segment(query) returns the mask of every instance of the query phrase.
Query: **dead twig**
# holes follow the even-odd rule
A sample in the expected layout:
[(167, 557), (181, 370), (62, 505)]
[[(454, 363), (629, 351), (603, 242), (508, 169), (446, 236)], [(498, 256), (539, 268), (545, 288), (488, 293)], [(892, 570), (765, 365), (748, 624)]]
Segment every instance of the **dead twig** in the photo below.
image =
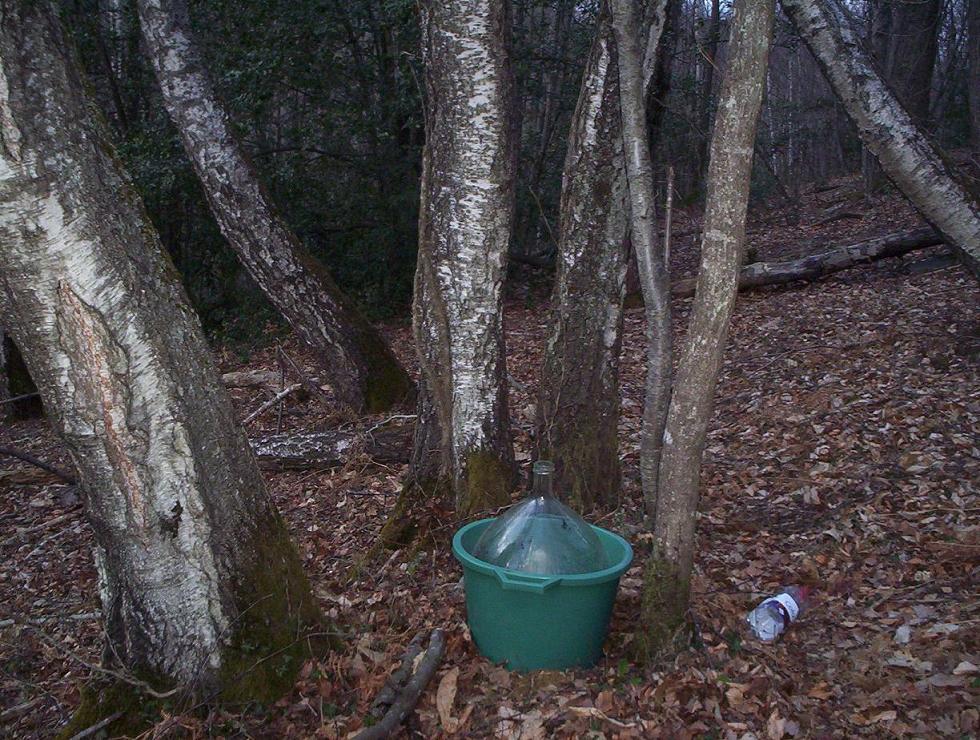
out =
[(39, 468), (54, 475), (69, 484), (73, 485), (77, 483), (77, 479), (73, 475), (39, 459), (28, 453), (12, 448), (4, 446), (0, 446), (0, 455), (4, 455), (15, 458)]
[(242, 422), (243, 425), (249, 423), (260, 416), (290, 395), (303, 388), (303, 384), (297, 383), (285, 388), (276, 394), (270, 399), (261, 405), (246, 417)]
[(19, 541), (23, 542), (28, 535), (56, 526), (77, 516), (81, 513), (81, 509), (76, 509), (53, 518), (40, 524), (25, 528), (18, 529), (16, 533), (0, 543), (0, 548), (12, 543)]
[[(357, 734), (354, 740), (377, 740), (388, 737), (397, 729), (417, 704), (423, 691), (433, 676), (441, 660), (445, 645), (444, 632), (440, 629), (434, 629), (431, 634), (428, 648), (422, 658), (417, 671), (406, 681), (382, 719), (377, 723)], [(409, 663), (409, 667), (414, 662), (414, 658)]]
[(73, 735), (69, 740), (82, 740), (87, 737), (94, 735), (123, 716), (124, 711), (118, 711), (101, 720), (93, 725)]
[(44, 701), (47, 697), (42, 696), (14, 706), (0, 712), (0, 723), (4, 723), (9, 722), (25, 714)]

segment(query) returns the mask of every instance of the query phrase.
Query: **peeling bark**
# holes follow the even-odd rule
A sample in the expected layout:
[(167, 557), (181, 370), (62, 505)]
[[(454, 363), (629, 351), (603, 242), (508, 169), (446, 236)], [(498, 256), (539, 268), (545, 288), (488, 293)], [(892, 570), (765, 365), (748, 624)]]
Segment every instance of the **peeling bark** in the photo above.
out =
[(76, 65), (66, 51), (70, 47), (48, 3), (3, 2), (0, 23), (0, 285), (6, 321), (78, 470), (87, 512), (95, 533), (95, 561), (108, 641), (105, 662), (123, 667), (159, 689), (174, 686), (199, 696), (268, 701), (289, 686), (306, 645), (294, 641), (320, 620), (299, 562), (234, 417), (197, 320), (131, 183), (122, 170)]
[(677, 370), (664, 439), (654, 531), (654, 550), (646, 565), (639, 644), (646, 657), (656, 657), (673, 646), (686, 622), (694, 555), (701, 460), (735, 297), (743, 249), (755, 135), (764, 87), (773, 26), (774, 0), (737, 0), (734, 4), (728, 69), (721, 88), (711, 145), (699, 275), (688, 331)]
[(404, 464), (410, 460), (412, 429), (408, 427), (396, 427), (367, 434), (364, 430), (347, 431), (333, 430), (318, 432), (284, 433), (265, 435), (251, 441), (252, 448), (261, 466), (278, 469), (292, 469), (331, 468), (341, 466), (349, 462), (360, 452), (367, 455), (377, 462), (391, 464)]
[(278, 213), (232, 131), (228, 115), (219, 102), (191, 34), (185, 0), (139, 0), (138, 7), (143, 36), (163, 94), (164, 103), (179, 132), (222, 233), (258, 285), (304, 341), (317, 350), (330, 373), (331, 382), (342, 401), (357, 411), (379, 412), (412, 400), (413, 383), (378, 333), (335, 284), (326, 270), (309, 254)]
[(969, 270), (980, 279), (980, 206), (957, 180), (945, 163), (940, 152), (916, 125), (877, 73), (840, 0), (781, 0), (781, 6), (808, 46), (856, 127), (860, 138), (879, 161), (883, 170), (927, 221), (931, 223), (956, 250)]
[(664, 248), (658, 239), (652, 165), (645, 102), (648, 98), (646, 92), (652, 81), (655, 62), (644, 66), (643, 59), (656, 59), (659, 55), (661, 41), (667, 21), (668, 0), (649, 0), (642, 4), (634, 0), (612, 0), (613, 25), (617, 42), (623, 136), (629, 192), (631, 235), (643, 292), (646, 321), (647, 349), (647, 370), (640, 461), (645, 510), (649, 519), (654, 517), (658, 492), (658, 477), (671, 385), (671, 297)]
[(513, 104), (513, 83), (509, 58), (509, 3), (504, 0), (463, 0), (449, 4), (431, 0), (421, 3), (422, 42), (426, 65), (426, 142), (423, 153), (418, 261), (412, 322), (421, 365), (418, 419), (412, 469), (414, 483), (434, 490), (447, 483), (452, 487), (458, 512), (468, 514), (508, 502), (514, 479), (514, 462), (507, 407), (502, 292), (514, 207), (516, 139)]
[(557, 279), (553, 304), (553, 327), (546, 349), (538, 408), (538, 443), (540, 455), (556, 461), (557, 488), (580, 510), (615, 506), (619, 492), (618, 420), (620, 407), (619, 367), (627, 261), (628, 197), (621, 129), (619, 79), (616, 48), (608, 5), (603, 1), (571, 127), (562, 183)]

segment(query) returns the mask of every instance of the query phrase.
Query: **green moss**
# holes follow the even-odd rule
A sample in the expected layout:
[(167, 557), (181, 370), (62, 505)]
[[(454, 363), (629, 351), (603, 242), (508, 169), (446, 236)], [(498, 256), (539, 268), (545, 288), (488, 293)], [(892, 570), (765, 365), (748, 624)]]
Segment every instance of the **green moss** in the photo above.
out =
[(360, 332), (358, 344), (366, 366), (366, 373), (363, 392), (366, 413), (381, 413), (400, 406), (406, 407), (415, 403), (415, 387), (410, 377), (391, 352), (380, 335), (373, 329), (369, 327)]
[(510, 503), (510, 493), (515, 482), (513, 468), (490, 451), (481, 450), (469, 454), (465, 462), (466, 479), (462, 490), (457, 495), (457, 513), (463, 516), (468, 516), (495, 509)]
[(689, 634), (687, 619), (690, 595), (690, 579), (679, 571), (677, 565), (660, 556), (655, 552), (648, 558), (644, 571), (644, 581), (639, 625), (635, 642), (638, 661), (650, 664), (659, 663), (687, 647)]
[(223, 656), (222, 667), (218, 678), (219, 700), (225, 703), (271, 703), (293, 688), (297, 672), (306, 658), (338, 646), (339, 642), (333, 627), (324, 621), (313, 599), (308, 582), (281, 518), (277, 516), (255, 541), (258, 550), (250, 571), (242, 578), (236, 591), (236, 604), (239, 614), (229, 645)]
[(127, 735), (134, 736), (152, 726), (161, 717), (161, 710), (168, 706), (165, 702), (148, 696), (132, 685), (121, 681), (103, 681), (99, 680), (84, 684), (80, 690), (80, 704), (69, 723), (59, 733), (58, 738), (63, 740), (91, 727), (121, 711), (122, 715), (104, 727), (105, 734), (111, 737)]

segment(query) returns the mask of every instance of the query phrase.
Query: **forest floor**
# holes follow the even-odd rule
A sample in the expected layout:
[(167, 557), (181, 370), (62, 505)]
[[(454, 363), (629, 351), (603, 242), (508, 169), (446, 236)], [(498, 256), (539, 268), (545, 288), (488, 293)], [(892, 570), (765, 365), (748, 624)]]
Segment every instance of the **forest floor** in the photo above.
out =
[[(623, 343), (621, 449), (625, 481), (620, 508), (602, 518), (605, 526), (630, 532), (638, 556), (622, 581), (604, 659), (593, 669), (518, 675), (480, 658), (467, 634), (460, 570), (448, 550), (448, 523), (435, 548), (383, 554), (351, 584), (347, 575), (375, 540), (396, 497), (403, 468), (378, 465), (362, 454), (335, 470), (268, 473), (269, 486), (299, 549), (321, 606), (349, 634), (344, 650), (306, 663), (294, 691), (273, 706), (182, 717), (172, 726), (193, 735), (236, 737), (344, 737), (358, 727), (374, 696), (416, 632), (441, 625), (448, 635), (445, 659), (404, 731), (412, 736), (587, 737), (745, 738), (891, 736), (975, 737), (980, 729), (980, 607), (977, 566), (980, 559), (980, 382), (980, 288), (959, 265), (926, 272), (920, 261), (936, 249), (849, 270), (817, 282), (742, 293), (737, 303), (705, 459), (693, 607), (701, 643), (672, 662), (648, 671), (631, 662), (630, 630), (635, 629), (648, 536), (643, 536), (637, 466), (644, 369), (643, 309), (628, 310)], [(13, 709), (0, 736), (49, 737), (69, 718), (102, 644), (89, 528), (72, 490), (30, 466), (3, 458), (0, 477), (0, 712)], [(917, 217), (900, 199), (885, 195), (869, 205), (845, 180), (837, 190), (809, 191), (800, 199), (800, 223), (786, 225), (757, 212), (748, 240), (765, 260), (824, 249), (916, 225)], [(512, 296), (506, 314), (512, 421), (518, 459), (525, 473), (531, 459), (535, 388), (548, 322), (546, 299)], [(775, 645), (764, 645), (747, 636), (743, 617), (763, 596), (791, 582), (814, 587), (813, 607)], [(0, 441), (68, 468), (68, 457), (42, 420), (3, 424)], [(318, 399), (286, 402), (283, 429), (330, 428), (340, 420)], [(240, 363), (230, 351), (221, 353), (222, 370), (276, 368), (273, 346)], [(673, 273), (687, 276), (697, 261), (691, 232), (674, 245)], [(405, 326), (387, 329), (405, 364), (415, 365), (409, 330)], [(242, 418), (265, 398), (258, 391), (234, 391)], [(676, 337), (682, 336), (690, 300), (675, 300)], [(250, 434), (277, 428), (274, 410), (250, 424)], [(294, 341), (282, 345), (294, 357), (311, 360)], [(697, 228), (681, 214), (679, 232)]]

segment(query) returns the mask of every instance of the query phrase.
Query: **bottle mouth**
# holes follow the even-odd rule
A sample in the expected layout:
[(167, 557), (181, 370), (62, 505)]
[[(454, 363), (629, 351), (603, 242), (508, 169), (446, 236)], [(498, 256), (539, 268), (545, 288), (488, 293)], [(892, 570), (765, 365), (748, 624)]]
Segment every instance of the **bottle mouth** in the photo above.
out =
[(554, 474), (555, 466), (553, 462), (546, 460), (539, 460), (534, 463), (532, 467), (532, 472), (535, 474)]

